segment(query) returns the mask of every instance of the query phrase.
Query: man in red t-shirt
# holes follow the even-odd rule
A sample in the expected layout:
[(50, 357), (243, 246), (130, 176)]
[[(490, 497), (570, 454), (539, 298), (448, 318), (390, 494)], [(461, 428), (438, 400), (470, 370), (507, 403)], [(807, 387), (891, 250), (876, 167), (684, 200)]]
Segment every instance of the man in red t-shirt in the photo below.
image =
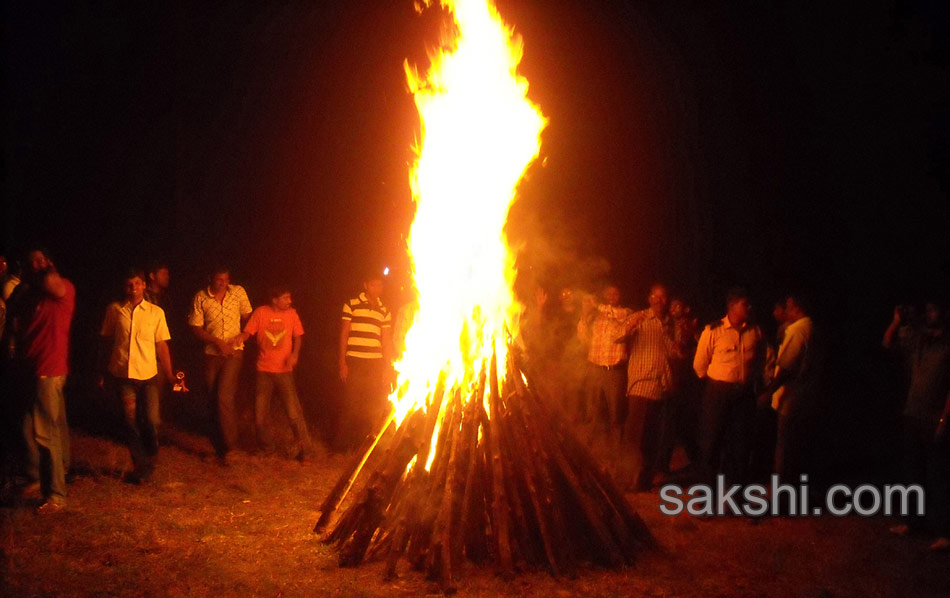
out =
[(254, 335), (259, 350), (257, 362), (255, 409), (255, 417), (258, 440), (262, 450), (268, 454), (274, 451), (273, 437), (267, 423), (270, 407), (270, 399), (276, 385), (299, 446), (298, 458), (306, 462), (313, 458), (313, 447), (302, 411), (293, 376), (293, 370), (297, 364), (304, 331), (297, 312), (292, 306), (292, 296), (288, 287), (278, 286), (270, 292), (270, 305), (265, 305), (254, 310), (240, 338), (240, 343)]
[[(58, 274), (46, 250), (34, 249), (28, 253), (27, 263), (29, 271), (11, 299), (14, 306), (13, 323), (18, 357), (35, 382), (33, 398), (24, 418), (24, 434), (28, 451), (27, 476), (32, 480), (25, 493), (32, 494), (41, 491), (46, 500), (40, 511), (53, 511), (61, 509), (65, 503), (66, 489), (65, 475), (70, 459), (70, 443), (63, 390), (68, 372), (69, 338), (75, 303), (75, 288), (71, 282)], [(48, 452), (49, 488), (40, 488), (41, 472), (41, 450)]]

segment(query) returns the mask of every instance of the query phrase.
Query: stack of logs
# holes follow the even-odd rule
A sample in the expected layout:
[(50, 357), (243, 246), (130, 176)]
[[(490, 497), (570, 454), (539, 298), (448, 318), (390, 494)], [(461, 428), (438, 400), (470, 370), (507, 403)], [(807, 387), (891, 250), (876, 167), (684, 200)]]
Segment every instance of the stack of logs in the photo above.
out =
[[(475, 563), (492, 563), (506, 579), (523, 565), (547, 567), (553, 575), (574, 576), (579, 562), (617, 568), (632, 564), (637, 550), (654, 545), (654, 539), (617, 485), (569, 430), (563, 419), (526, 384), (519, 367), (509, 358), (504, 388), (500, 388), (494, 357), (487, 373), (483, 370), (473, 395), (464, 398), (459, 390), (446, 391), (441, 381), (429, 398), (427, 410), (412, 410), (397, 427), (392, 415), (380, 433), (366, 444), (324, 501), (314, 532), (324, 534), (323, 541), (340, 547), (340, 566), (355, 566), (368, 559), (385, 559), (387, 579), (395, 577), (398, 560), (403, 556), (415, 570), (423, 570), (446, 591), (453, 591), (458, 568), (464, 557)], [(346, 510), (335, 516), (357, 478), (365, 480)]]

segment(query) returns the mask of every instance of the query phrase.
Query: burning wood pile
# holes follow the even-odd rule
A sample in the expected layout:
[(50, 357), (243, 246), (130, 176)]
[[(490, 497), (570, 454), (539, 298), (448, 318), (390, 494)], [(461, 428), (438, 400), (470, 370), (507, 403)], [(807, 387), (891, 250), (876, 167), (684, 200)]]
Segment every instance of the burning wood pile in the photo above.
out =
[[(487, 376), (482, 371), (476, 391), (465, 401), (459, 392), (446, 393), (444, 385), (437, 385), (427, 411), (413, 410), (398, 427), (390, 417), (379, 436), (368, 439), (366, 449), (343, 475), (321, 507), (321, 516), (313, 531), (326, 534), (324, 541), (339, 546), (341, 566), (355, 566), (367, 559), (384, 559), (388, 579), (395, 576), (400, 557), (450, 591), (463, 557), (475, 563), (492, 563), (506, 578), (523, 565), (547, 567), (553, 575), (574, 576), (579, 562), (619, 568), (631, 564), (638, 550), (654, 545), (652, 536), (611, 477), (601, 470), (584, 445), (578, 442), (559, 415), (528, 387), (510, 358), (506, 380), (514, 382), (500, 386), (494, 358)], [(334, 517), (364, 462), (375, 463), (358, 497), (338, 518)], [(436, 430), (438, 413), (442, 413), (443, 424)]]
[(652, 537), (611, 478), (606, 475), (524, 376), (515, 351), (508, 351), (522, 310), (511, 289), (517, 272), (505, 232), (506, 216), (524, 172), (539, 156), (542, 132), (548, 121), (527, 96), (528, 82), (516, 72), (522, 56), (522, 43), (487, 0), (440, 0), (443, 9), (452, 15), (453, 26), (445, 28), (441, 47), (429, 52), (430, 68), (422, 75), (407, 63), (406, 74), (420, 117), (420, 134), (409, 182), (417, 209), (407, 242), (418, 304), (397, 367), (399, 386), (389, 397), (393, 410), (381, 431), (364, 446), (324, 502), (315, 530), (340, 548), (340, 565), (354, 566), (368, 559), (386, 559), (388, 576), (393, 576), (402, 557), (450, 590), (463, 559), (494, 564), (506, 577), (524, 565), (546, 565), (555, 575), (570, 575), (584, 562), (616, 567), (631, 563), (638, 549), (653, 544)]

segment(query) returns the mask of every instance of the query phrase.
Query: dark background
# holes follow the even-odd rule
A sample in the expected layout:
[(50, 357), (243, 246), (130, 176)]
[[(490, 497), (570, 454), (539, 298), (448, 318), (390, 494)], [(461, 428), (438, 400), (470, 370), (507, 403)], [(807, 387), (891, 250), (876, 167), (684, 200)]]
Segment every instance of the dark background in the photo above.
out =
[[(504, 0), (498, 9), (526, 40), (522, 73), (530, 80), (530, 96), (550, 119), (541, 150), (547, 166), (532, 166), (510, 220), (511, 236), (524, 242), (521, 288), (575, 284), (592, 288), (608, 276), (620, 283), (630, 303), (641, 304), (650, 281), (665, 279), (707, 319), (720, 315), (724, 290), (738, 282), (752, 289), (759, 318), (768, 321), (771, 302), (789, 287), (811, 291), (831, 352), (825, 439), (832, 470), (872, 476), (888, 471), (900, 398), (899, 380), (878, 346), (895, 303), (946, 291), (950, 277), (947, 191), (950, 135), (948, 21), (935, 2), (802, 3), (798, 2), (585, 2)], [(308, 333), (298, 380), (310, 417), (329, 430), (339, 391), (334, 372), (339, 307), (371, 263), (405, 267), (404, 240), (413, 214), (406, 173), (418, 122), (404, 81), (403, 60), (425, 65), (425, 48), (438, 41), (439, 10), (416, 14), (410, 1), (390, 2), (192, 2), (6, 3), (3, 16), (4, 149), (2, 235), (9, 252), (38, 240), (51, 248), (61, 271), (79, 287), (74, 356), (79, 373), (88, 369), (99, 318), (125, 267), (158, 258), (171, 264), (173, 351), (197, 379), (196, 346), (183, 331), (186, 306), (214, 263), (225, 262), (259, 305), (269, 284), (288, 280)]]

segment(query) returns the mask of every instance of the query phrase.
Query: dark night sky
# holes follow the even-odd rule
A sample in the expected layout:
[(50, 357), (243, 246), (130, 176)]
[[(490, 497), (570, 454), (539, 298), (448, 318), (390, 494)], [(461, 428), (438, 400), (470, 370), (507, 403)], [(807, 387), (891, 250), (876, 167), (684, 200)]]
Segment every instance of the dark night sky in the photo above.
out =
[[(838, 359), (841, 412), (861, 405), (878, 380), (876, 344), (896, 300), (948, 287), (950, 210), (947, 199), (950, 130), (947, 20), (934, 2), (863, 2), (859, 10), (824, 2), (584, 2), (503, 0), (498, 8), (526, 41), (522, 72), (530, 79), (530, 95), (551, 119), (541, 148), (548, 165), (531, 169), (512, 219), (512, 233), (527, 242), (522, 271), (548, 285), (592, 282), (607, 263), (631, 300), (638, 303), (651, 279), (664, 278), (696, 303), (704, 317), (718, 314), (724, 289), (737, 282), (752, 288), (761, 317), (776, 294), (793, 285), (813, 291)], [(39, 240), (52, 248), (64, 273), (76, 281), (81, 292), (77, 339), (92, 338), (105, 294), (125, 266), (159, 257), (171, 262), (175, 299), (184, 305), (214, 262), (227, 262), (258, 303), (269, 282), (290, 280), (298, 307), (311, 332), (303, 377), (317, 396), (336, 392), (316, 382), (332, 362), (338, 306), (356, 287), (359, 270), (370, 262), (400, 264), (401, 239), (412, 217), (406, 169), (417, 121), (404, 81), (403, 59), (424, 64), (424, 48), (437, 40), (439, 11), (417, 15), (410, 0), (389, 2), (230, 2), (98, 3), (94, 6), (12, 3), (4, 6), (4, 98), (3, 238), (8, 249)]]

